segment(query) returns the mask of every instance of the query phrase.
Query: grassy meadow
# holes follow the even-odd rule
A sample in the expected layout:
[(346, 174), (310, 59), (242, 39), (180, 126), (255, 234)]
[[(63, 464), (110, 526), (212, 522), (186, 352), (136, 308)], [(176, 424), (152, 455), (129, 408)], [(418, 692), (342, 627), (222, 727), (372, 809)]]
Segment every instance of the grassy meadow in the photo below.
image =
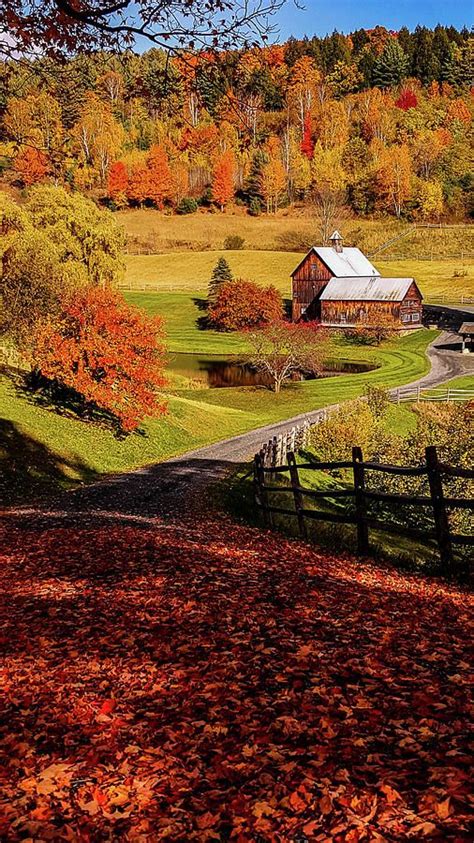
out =
[[(126, 231), (130, 252), (148, 251), (156, 253), (169, 252), (221, 250), (227, 237), (236, 234), (244, 238), (246, 250), (303, 252), (320, 239), (317, 222), (310, 208), (298, 209), (282, 209), (276, 214), (251, 217), (241, 208), (233, 206), (223, 214), (204, 211), (184, 216), (164, 214), (150, 209), (131, 209), (118, 212), (116, 217)], [(386, 254), (408, 257), (442, 257), (474, 254), (474, 225), (444, 228), (418, 227), (388, 217), (377, 220), (343, 218), (337, 221), (336, 227), (341, 231), (347, 243), (358, 246), (370, 255), (393, 238), (399, 238), (384, 250)]]

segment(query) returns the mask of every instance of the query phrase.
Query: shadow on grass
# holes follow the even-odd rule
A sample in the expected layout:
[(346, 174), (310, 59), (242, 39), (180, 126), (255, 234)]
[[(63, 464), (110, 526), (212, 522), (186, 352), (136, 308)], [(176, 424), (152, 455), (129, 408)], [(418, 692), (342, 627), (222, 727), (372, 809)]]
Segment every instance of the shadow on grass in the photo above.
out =
[[(54, 381), (49, 380), (40, 374), (32, 372), (26, 374), (9, 371), (7, 375), (11, 381), (18, 397), (33, 405), (40, 407), (61, 416), (85, 422), (112, 431), (117, 439), (124, 439), (131, 434), (122, 430), (119, 420), (114, 414), (85, 399), (79, 392)], [(140, 427), (134, 433), (145, 437), (146, 431)]]
[(210, 330), (212, 327), (209, 316), (208, 312), (208, 308), (209, 304), (208, 300), (198, 297), (193, 297), (192, 300), (198, 311), (200, 311), (203, 315), (199, 316), (196, 320), (196, 324), (199, 330)]
[(63, 489), (75, 481), (91, 482), (98, 476), (90, 467), (76, 456), (68, 459), (50, 450), (43, 444), (26, 434), (11, 420), (0, 419), (0, 507), (7, 507), (45, 498)]

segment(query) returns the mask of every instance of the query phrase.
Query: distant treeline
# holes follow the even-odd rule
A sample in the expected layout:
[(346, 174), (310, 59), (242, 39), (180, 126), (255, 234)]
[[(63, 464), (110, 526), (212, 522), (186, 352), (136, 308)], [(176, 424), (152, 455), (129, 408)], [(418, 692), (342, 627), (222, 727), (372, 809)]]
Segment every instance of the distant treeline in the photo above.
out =
[(188, 53), (173, 58), (156, 48), (143, 53), (80, 55), (60, 65), (41, 58), (32, 63), (5, 62), (0, 66), (1, 162), (5, 178), (24, 186), (47, 180), (94, 192), (115, 207), (144, 204), (185, 213), (195, 210), (198, 204), (223, 210), (234, 201), (248, 207), (250, 213), (270, 212), (294, 202), (315, 202), (325, 222), (343, 203), (359, 214), (388, 213), (412, 219), (464, 218), (472, 212), (471, 140), (474, 40), (469, 31), (439, 26), (432, 30), (422, 27), (391, 32), (382, 27), (319, 38), (289, 39), (285, 44), (250, 50)]

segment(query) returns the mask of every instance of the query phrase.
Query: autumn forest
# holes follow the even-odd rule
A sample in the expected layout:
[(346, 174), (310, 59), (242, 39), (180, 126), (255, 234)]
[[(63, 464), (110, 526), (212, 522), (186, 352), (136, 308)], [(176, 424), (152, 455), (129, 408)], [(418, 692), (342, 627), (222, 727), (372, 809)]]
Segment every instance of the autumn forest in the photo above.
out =
[(297, 203), (316, 203), (326, 216), (344, 205), (357, 215), (386, 213), (412, 221), (465, 220), (472, 212), (472, 177), (470, 173), (470, 137), (472, 114), (473, 40), (468, 31), (441, 26), (393, 32), (379, 26), (372, 30), (287, 41), (283, 44), (254, 49), (188, 52), (172, 57), (155, 48), (136, 53), (77, 55), (61, 63), (45, 58), (23, 63), (5, 61), (1, 67), (1, 128), (0, 163), (5, 181), (23, 187), (46, 181), (86, 192), (113, 209), (145, 205), (181, 215), (202, 207), (221, 212), (234, 202), (255, 216)]

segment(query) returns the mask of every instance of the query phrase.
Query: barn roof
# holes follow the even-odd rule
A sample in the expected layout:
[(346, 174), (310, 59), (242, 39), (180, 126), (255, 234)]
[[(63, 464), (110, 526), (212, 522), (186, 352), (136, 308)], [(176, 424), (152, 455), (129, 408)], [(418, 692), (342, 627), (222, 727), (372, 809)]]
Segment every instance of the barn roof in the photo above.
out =
[(463, 322), (458, 331), (459, 334), (464, 335), (474, 335), (474, 322)]
[(293, 276), (310, 253), (317, 255), (329, 269), (333, 276), (337, 277), (372, 276), (379, 277), (380, 274), (360, 250), (355, 247), (343, 247), (342, 251), (338, 252), (332, 246), (328, 247), (313, 246), (298, 265), (292, 274)]
[(359, 277), (331, 278), (320, 296), (320, 300), (325, 301), (403, 301), (410, 287), (414, 283), (412, 278), (385, 278), (369, 276)]

